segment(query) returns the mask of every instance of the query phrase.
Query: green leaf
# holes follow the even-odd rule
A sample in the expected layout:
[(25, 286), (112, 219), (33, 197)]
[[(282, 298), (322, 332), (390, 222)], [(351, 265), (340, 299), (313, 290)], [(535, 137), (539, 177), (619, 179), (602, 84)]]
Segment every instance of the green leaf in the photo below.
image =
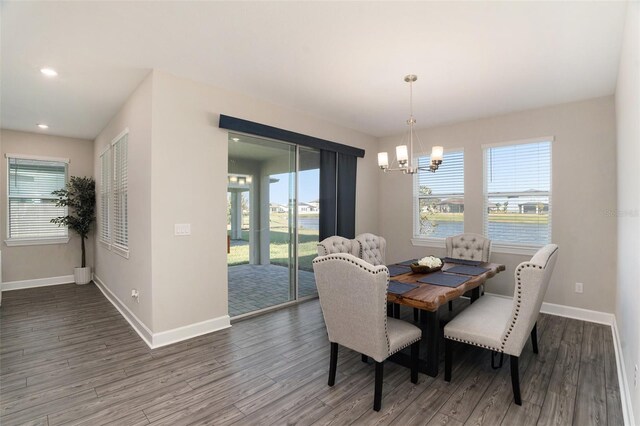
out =
[[(69, 207), (68, 216), (54, 218), (49, 222), (58, 224), (60, 226), (66, 226), (70, 229), (79, 234), (83, 240), (87, 238), (91, 230), (92, 225), (96, 218), (95, 213), (96, 204), (95, 181), (92, 177), (82, 177), (72, 176), (66, 186), (66, 188), (60, 189), (52, 192), (58, 199), (55, 206)], [(82, 243), (82, 258), (85, 259), (84, 246)]]

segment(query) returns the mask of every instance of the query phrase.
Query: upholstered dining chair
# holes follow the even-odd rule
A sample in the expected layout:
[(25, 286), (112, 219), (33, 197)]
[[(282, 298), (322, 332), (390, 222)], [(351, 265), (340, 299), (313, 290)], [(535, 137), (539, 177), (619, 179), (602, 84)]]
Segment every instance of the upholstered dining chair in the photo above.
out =
[(358, 257), (375, 266), (385, 264), (386, 242), (385, 238), (369, 233), (364, 233), (355, 237), (353, 241), (354, 247), (354, 254)]
[(339, 344), (374, 359), (375, 363), (375, 388), (373, 410), (380, 411), (382, 401), (383, 363), (389, 356), (411, 345), (411, 382), (417, 383), (418, 375), (419, 343), (421, 336), (421, 329), (409, 323), (387, 316), (387, 292), (389, 279), (387, 267), (383, 265), (375, 266), (350, 254), (338, 253), (318, 257), (313, 260), (313, 265), (320, 302), (331, 346), (328, 386), (333, 386), (335, 382)]
[(355, 249), (354, 244), (354, 240), (349, 239), (339, 236), (330, 236), (319, 242), (317, 246), (317, 250), (318, 256), (324, 256), (329, 254), (338, 253), (347, 253), (357, 255), (356, 247)]
[(479, 234), (467, 233), (447, 237), (445, 241), (446, 245), (446, 257), (469, 260), (474, 260), (484, 262), (489, 262), (491, 251), (491, 240)]
[[(485, 262), (489, 262), (491, 251), (491, 240), (481, 235), (472, 233), (465, 233), (454, 236), (447, 237), (445, 241), (446, 247), (446, 256), (453, 258)], [(449, 311), (452, 311), (453, 307), (452, 301), (449, 301)]]
[[(386, 241), (384, 237), (369, 233), (364, 233), (357, 236), (352, 240), (353, 244), (353, 254), (371, 264), (375, 266), (380, 265), (386, 265)], [(392, 316), (399, 318), (400, 314), (400, 305), (391, 303), (389, 303), (391, 317)], [(416, 319), (418, 310), (414, 308), (414, 317)]]
[(520, 263), (515, 271), (515, 285), (514, 296), (512, 300), (489, 295), (485, 295), (459, 314), (444, 327), (445, 344), (445, 381), (451, 381), (452, 359), (452, 343), (456, 341), (489, 349), (502, 355), (507, 353), (510, 357), (511, 376), (515, 404), (521, 405), (518, 359), (530, 335), (532, 340), (533, 352), (538, 353), (536, 324), (542, 302), (548, 286), (558, 256), (558, 246), (550, 243), (539, 250), (530, 261)]

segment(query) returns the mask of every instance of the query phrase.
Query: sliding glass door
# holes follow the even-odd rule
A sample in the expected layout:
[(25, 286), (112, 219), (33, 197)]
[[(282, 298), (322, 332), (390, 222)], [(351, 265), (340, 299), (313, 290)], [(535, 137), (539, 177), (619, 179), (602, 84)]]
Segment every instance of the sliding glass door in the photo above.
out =
[(319, 152), (287, 143), (239, 134), (229, 134), (228, 191), (228, 249), (229, 313), (232, 318), (317, 295), (311, 262), (315, 255), (318, 235)]
[(297, 209), (298, 215), (297, 220), (298, 228), (298, 294), (300, 298), (318, 296), (313, 272), (312, 263), (317, 254), (317, 245), (319, 241), (319, 191), (320, 151), (305, 147), (299, 147), (298, 166), (298, 204)]

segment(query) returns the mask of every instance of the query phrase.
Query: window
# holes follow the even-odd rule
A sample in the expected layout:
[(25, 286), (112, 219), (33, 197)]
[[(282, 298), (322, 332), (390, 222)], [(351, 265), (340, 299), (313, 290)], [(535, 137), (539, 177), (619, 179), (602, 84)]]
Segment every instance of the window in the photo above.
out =
[(110, 146), (100, 156), (101, 169), (99, 219), (99, 237), (101, 242), (106, 244), (108, 248), (128, 258), (128, 190), (127, 167), (128, 135), (127, 129), (122, 134), (115, 138)]
[(110, 172), (111, 168), (110, 155), (110, 150), (106, 149), (100, 157), (101, 167), (101, 176), (99, 193), (100, 195), (100, 211), (99, 238), (103, 243), (110, 244), (111, 240), (110, 220), (109, 209), (110, 203), (109, 201), (111, 194), (110, 190), (111, 186), (111, 176)]
[(414, 236), (418, 238), (444, 238), (462, 233), (464, 229), (464, 152), (460, 150), (444, 152), (443, 162), (435, 173), (428, 171), (430, 163), (430, 156), (418, 157), (418, 167), (425, 167), (427, 170), (420, 170), (414, 176)]
[(52, 195), (52, 191), (64, 188), (67, 182), (68, 160), (64, 159), (30, 158), (26, 156), (7, 154), (8, 169), (8, 214), (7, 245), (24, 245), (31, 244), (64, 243), (68, 242), (68, 231), (67, 227), (51, 223), (51, 219), (68, 214), (66, 207), (56, 207), (57, 196)]
[(529, 141), (515, 144), (483, 147), (484, 153), (484, 234), (495, 243), (532, 248), (541, 246), (551, 241), (551, 139), (546, 139), (533, 142)]
[(127, 156), (128, 134), (125, 133), (121, 138), (117, 139), (113, 146), (114, 177), (113, 182), (113, 244), (125, 250), (128, 248), (127, 199)]

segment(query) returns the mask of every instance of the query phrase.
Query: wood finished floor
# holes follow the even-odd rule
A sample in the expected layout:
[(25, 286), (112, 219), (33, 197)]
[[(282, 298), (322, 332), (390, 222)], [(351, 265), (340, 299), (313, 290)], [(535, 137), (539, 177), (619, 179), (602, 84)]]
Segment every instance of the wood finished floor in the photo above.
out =
[[(372, 412), (374, 366), (362, 363), (359, 354), (340, 347), (336, 386), (327, 387), (329, 348), (318, 300), (236, 323), (233, 328), (154, 350), (149, 349), (93, 284), (85, 286), (67, 285), (5, 292), (0, 310), (0, 424), (5, 425), (112, 424), (116, 425), (247, 424), (277, 424), (514, 425), (623, 424), (612, 337), (609, 327), (542, 314), (538, 326), (540, 354), (533, 356), (529, 342), (520, 360), (523, 406), (513, 405), (508, 363), (498, 371), (491, 370), (489, 352), (464, 345), (455, 345), (452, 383), (444, 383), (442, 373), (434, 379), (421, 374), (417, 386), (410, 383), (408, 370), (386, 362), (382, 411)], [(462, 299), (455, 307), (460, 310), (468, 301)]]

